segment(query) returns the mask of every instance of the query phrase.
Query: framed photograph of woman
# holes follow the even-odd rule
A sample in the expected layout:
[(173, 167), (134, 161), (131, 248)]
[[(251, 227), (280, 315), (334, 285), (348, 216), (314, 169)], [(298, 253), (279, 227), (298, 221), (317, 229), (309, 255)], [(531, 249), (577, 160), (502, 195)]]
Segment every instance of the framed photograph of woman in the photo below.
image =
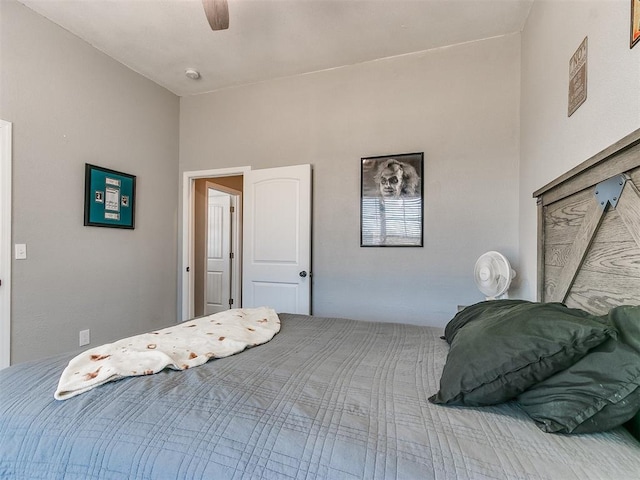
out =
[(421, 152), (385, 156), (365, 157), (361, 159), (361, 247), (423, 247), (423, 170), (424, 156)]

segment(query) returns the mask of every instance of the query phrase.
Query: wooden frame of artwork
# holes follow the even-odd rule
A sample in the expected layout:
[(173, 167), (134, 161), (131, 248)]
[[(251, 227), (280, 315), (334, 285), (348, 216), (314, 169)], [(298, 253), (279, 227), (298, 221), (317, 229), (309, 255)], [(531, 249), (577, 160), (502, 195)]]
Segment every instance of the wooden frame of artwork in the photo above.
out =
[(630, 48), (633, 48), (640, 40), (640, 0), (631, 0), (631, 25), (630, 44)]

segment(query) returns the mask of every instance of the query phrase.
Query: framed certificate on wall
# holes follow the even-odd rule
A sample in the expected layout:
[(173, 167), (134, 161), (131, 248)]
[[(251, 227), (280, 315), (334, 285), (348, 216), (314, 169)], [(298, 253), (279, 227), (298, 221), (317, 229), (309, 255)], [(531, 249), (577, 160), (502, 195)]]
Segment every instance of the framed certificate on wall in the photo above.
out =
[(84, 225), (130, 229), (135, 229), (135, 194), (136, 176), (85, 163), (85, 194)]

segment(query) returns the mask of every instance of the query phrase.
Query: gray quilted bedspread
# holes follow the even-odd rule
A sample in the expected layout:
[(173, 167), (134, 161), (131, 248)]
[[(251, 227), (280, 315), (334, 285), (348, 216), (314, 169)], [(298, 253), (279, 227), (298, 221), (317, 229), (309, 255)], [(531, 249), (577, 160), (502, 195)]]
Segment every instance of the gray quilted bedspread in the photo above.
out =
[(282, 330), (270, 343), (182, 372), (171, 371), (109, 383), (63, 402), (52, 399), (60, 375), (72, 355), (19, 365), (0, 371), (0, 479), (243, 479), (247, 478), (286, 479), (542, 479), (640, 478), (640, 446), (622, 429), (597, 435), (567, 436), (543, 434), (513, 402), (490, 408), (455, 408), (431, 405), (426, 399), (435, 392), (448, 349), (439, 329), (389, 323), (373, 323), (282, 314)]

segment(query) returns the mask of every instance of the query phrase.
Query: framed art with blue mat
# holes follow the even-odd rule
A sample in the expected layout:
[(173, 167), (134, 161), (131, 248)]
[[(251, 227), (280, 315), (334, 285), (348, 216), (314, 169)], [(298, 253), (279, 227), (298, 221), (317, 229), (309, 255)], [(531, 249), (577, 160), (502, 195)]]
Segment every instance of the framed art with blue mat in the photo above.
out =
[(85, 197), (84, 226), (95, 226), (131, 229), (135, 229), (135, 198), (136, 176), (89, 164), (85, 164)]

